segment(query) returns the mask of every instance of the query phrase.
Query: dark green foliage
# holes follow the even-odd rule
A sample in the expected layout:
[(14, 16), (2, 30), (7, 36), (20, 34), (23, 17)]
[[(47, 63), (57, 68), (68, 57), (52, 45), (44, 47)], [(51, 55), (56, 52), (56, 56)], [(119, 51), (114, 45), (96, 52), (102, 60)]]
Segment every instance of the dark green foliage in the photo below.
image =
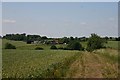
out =
[(44, 49), (40, 47), (36, 47), (35, 50), (42, 50)]
[(28, 41), (25, 43), (30, 44), (34, 41), (27, 40)]
[(24, 33), (22, 34), (7, 34), (4, 36), (2, 37), (9, 40), (22, 41), (26, 41), (26, 34)]
[(83, 42), (88, 40), (89, 39), (85, 37), (81, 37), (80, 36), (79, 41), (83, 41)]
[(120, 37), (116, 38), (115, 37), (116, 41), (120, 41)]
[(41, 39), (41, 36), (39, 35), (27, 35), (27, 41), (37, 41)]
[(68, 44), (69, 42), (69, 38), (65, 37), (64, 37), (62, 38), (61, 38), (60, 42), (63, 43), (64, 43)]
[(15, 49), (17, 48), (13, 45), (9, 43), (6, 43), (5, 45), (5, 49)]
[(64, 50), (70, 50), (66, 47), (64, 48), (62, 49)]
[(2, 37), (3, 36), (0, 36), (0, 40)]
[(67, 49), (70, 50), (83, 50), (83, 48), (81, 44), (79, 43), (81, 42), (76, 41), (72, 41), (68, 44)]
[(47, 39), (49, 39), (45, 36), (44, 36), (40, 38), (44, 40)]
[(36, 41), (41, 39), (41, 36), (39, 35), (27, 35), (27, 37), (25, 33), (21, 34), (7, 34), (4, 36), (2, 37), (5, 39), (19, 41)]
[(52, 49), (56, 49), (58, 48), (54, 45), (53, 45), (49, 48)]
[(70, 40), (71, 41), (75, 40), (74, 39), (71, 35)]
[(63, 50), (65, 48), (62, 47), (57, 48)]
[(91, 37), (88, 39), (87, 48), (86, 50), (91, 52), (96, 49), (99, 49), (104, 47), (104, 42), (105, 44), (106, 40), (101, 38), (101, 37), (96, 34), (91, 34)]

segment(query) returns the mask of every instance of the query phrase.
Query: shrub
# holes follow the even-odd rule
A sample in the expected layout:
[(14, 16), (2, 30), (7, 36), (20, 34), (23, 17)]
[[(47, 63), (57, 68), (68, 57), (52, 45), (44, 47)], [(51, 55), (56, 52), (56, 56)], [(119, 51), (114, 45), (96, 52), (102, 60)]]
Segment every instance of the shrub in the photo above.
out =
[(87, 48), (86, 50), (90, 52), (91, 52), (96, 49), (99, 49), (104, 47), (104, 44), (106, 41), (96, 34), (91, 34), (91, 37), (88, 39)]
[(62, 49), (64, 50), (70, 50), (66, 47), (64, 48)]
[(58, 49), (63, 49), (63, 47), (59, 47)]
[(6, 43), (5, 45), (5, 49), (15, 49), (17, 48), (13, 45), (9, 43)]
[(54, 45), (53, 45), (49, 48), (52, 49), (56, 49), (58, 48)]
[(81, 42), (76, 41), (72, 41), (68, 44), (67, 49), (70, 50), (83, 50), (84, 49), (80, 43)]
[(29, 44), (31, 44), (33, 42), (29, 40), (28, 39), (26, 43)]
[(40, 47), (36, 47), (35, 50), (42, 50), (44, 49)]

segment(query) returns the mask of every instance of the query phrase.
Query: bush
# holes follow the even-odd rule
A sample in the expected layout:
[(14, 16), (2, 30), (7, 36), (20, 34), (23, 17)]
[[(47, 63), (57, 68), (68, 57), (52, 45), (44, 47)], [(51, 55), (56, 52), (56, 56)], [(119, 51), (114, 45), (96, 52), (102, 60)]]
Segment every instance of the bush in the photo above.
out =
[(28, 39), (26, 43), (29, 44), (31, 44), (33, 42), (29, 40)]
[(13, 45), (9, 43), (6, 43), (5, 45), (5, 49), (15, 49), (17, 48)]
[(65, 49), (63, 47), (59, 47), (58, 49)]
[(99, 49), (104, 47), (104, 44), (106, 41), (96, 34), (91, 34), (91, 37), (88, 39), (87, 48), (86, 50), (90, 52), (91, 52), (96, 49)]
[(70, 50), (83, 50), (84, 49), (80, 43), (81, 42), (76, 41), (72, 41), (68, 44), (67, 49)]
[(42, 50), (44, 49), (40, 47), (36, 47), (35, 50)]
[(54, 45), (53, 45), (49, 48), (52, 49), (56, 49), (58, 48)]
[(66, 47), (64, 48), (62, 49), (64, 50), (70, 50)]

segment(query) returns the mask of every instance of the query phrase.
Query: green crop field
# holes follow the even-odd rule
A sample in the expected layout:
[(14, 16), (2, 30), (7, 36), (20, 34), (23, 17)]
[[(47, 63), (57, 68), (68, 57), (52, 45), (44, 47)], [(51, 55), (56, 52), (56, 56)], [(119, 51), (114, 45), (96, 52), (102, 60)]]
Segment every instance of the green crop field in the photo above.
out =
[[(118, 42), (112, 41), (109, 42), (105, 45), (109, 48), (96, 50), (93, 52), (82, 51), (72, 50), (50, 50), (50, 45), (40, 44), (26, 44), (25, 42), (19, 41), (4, 40), (2, 42), (3, 47), (2, 48), (2, 77), (5, 78), (44, 78), (48, 77), (50, 78), (59, 77), (68, 78), (114, 78), (118, 77), (118, 49), (117, 51), (118, 46)], [(5, 46), (6, 45), (4, 44), (8, 42), (16, 46), (17, 49), (4, 49)], [(44, 50), (35, 50), (35, 46), (36, 48), (38, 46), (44, 48)], [(80, 43), (84, 46), (86, 46), (86, 42), (84, 42)], [(57, 45), (57, 47), (65, 46), (67, 45)]]

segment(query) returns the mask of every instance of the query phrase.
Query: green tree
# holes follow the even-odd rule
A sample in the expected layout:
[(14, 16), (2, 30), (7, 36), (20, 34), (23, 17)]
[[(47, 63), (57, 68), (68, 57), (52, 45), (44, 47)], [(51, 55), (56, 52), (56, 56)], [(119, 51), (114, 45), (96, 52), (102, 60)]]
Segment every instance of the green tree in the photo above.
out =
[(81, 44), (79, 43), (81, 42), (76, 41), (72, 41), (68, 44), (67, 49), (72, 50), (83, 50), (83, 48)]
[(73, 41), (74, 39), (75, 38), (71, 36), (70, 39), (70, 41)]
[(106, 41), (96, 34), (91, 34), (91, 36), (88, 40), (87, 47), (87, 51), (88, 51), (92, 52), (93, 50), (103, 48), (104, 46), (104, 44)]

